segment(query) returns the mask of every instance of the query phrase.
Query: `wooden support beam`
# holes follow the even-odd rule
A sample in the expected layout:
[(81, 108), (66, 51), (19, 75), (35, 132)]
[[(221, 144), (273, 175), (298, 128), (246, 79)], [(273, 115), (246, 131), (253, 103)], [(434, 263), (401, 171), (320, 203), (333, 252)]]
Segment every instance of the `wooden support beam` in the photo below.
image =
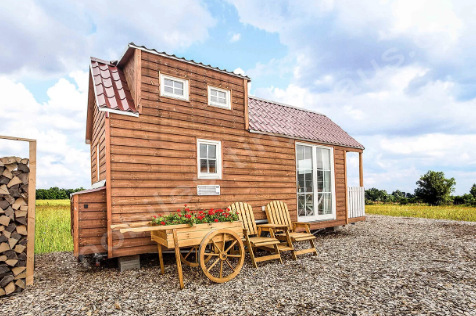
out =
[(32, 285), (34, 277), (34, 261), (35, 239), (35, 223), (36, 201), (36, 168), (37, 164), (36, 159), (37, 145), (36, 141), (29, 141), (29, 169), (30, 167), (28, 190), (29, 191), (28, 198), (28, 222), (27, 231), (28, 235), (27, 248), (27, 262), (26, 281), (26, 285)]
[(142, 113), (141, 98), (141, 79), (142, 81), (141, 74), (142, 67), (141, 58), (141, 50), (139, 49), (135, 49), (134, 54), (135, 70), (134, 72), (136, 77), (135, 80), (135, 104), (137, 109), (140, 114)]
[(113, 242), (112, 237), (112, 231), (111, 227), (112, 221), (112, 194), (111, 183), (112, 179), (111, 174), (111, 145), (110, 118), (108, 112), (105, 119), (105, 127), (106, 135), (105, 139), (106, 153), (106, 204), (107, 213), (107, 240), (108, 258), (112, 258), (113, 254), (112, 243)]
[(347, 151), (344, 151), (344, 177), (345, 195), (345, 222), (346, 226), (348, 224), (349, 214), (349, 201), (348, 192), (347, 165), (347, 158), (346, 160), (347, 155)]
[(360, 183), (360, 187), (362, 187), (364, 186), (363, 177), (363, 154), (361, 151), (359, 154), (359, 175)]
[(249, 130), (249, 123), (248, 104), (248, 80), (246, 79), (244, 79), (244, 116), (245, 126), (245, 130)]

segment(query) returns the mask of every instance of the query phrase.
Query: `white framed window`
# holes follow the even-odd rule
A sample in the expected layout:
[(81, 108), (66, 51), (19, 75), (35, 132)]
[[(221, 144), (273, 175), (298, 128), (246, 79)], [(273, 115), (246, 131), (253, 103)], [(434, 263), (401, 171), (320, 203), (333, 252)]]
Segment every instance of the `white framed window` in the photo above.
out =
[(221, 142), (219, 141), (197, 139), (197, 156), (198, 178), (201, 179), (221, 179), (222, 175), (222, 171)]
[(324, 146), (301, 143), (296, 143), (296, 169), (298, 216), (298, 221), (308, 222), (309, 221), (330, 220), (336, 218), (336, 205), (335, 190), (334, 167), (333, 148)]
[(208, 86), (208, 103), (209, 105), (228, 109), (231, 109), (231, 100), (230, 91), (228, 90), (217, 88), (210, 86)]
[(187, 80), (174, 77), (162, 74), (160, 74), (160, 95), (184, 100), (189, 101), (189, 81)]

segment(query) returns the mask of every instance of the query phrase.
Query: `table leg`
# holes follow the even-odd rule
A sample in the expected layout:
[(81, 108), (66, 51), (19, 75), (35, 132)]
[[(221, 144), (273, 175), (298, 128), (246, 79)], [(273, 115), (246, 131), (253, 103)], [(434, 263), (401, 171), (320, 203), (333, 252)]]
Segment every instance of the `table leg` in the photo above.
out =
[(162, 249), (162, 245), (160, 244), (158, 244), (158, 250), (159, 258), (161, 273), (163, 275), (165, 271), (164, 270), (163, 254)]
[(181, 289), (185, 288), (184, 287), (183, 277), (182, 270), (180, 254), (180, 249), (178, 245), (178, 239), (176, 229), (173, 229), (174, 244), (175, 248), (175, 252), (177, 268), (179, 279)]

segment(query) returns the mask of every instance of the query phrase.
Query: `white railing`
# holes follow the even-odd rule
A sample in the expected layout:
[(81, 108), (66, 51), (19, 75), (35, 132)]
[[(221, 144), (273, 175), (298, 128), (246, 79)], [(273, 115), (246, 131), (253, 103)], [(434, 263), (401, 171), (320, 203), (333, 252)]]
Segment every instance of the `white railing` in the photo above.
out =
[(365, 216), (365, 192), (364, 187), (348, 187), (348, 218), (353, 218), (358, 217)]

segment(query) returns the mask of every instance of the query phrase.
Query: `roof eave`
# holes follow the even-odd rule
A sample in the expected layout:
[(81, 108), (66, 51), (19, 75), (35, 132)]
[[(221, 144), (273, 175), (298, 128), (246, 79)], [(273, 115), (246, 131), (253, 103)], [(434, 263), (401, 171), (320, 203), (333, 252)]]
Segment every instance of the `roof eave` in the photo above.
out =
[(361, 147), (346, 145), (335, 143), (331, 143), (312, 139), (302, 138), (286, 135), (282, 134), (267, 132), (256, 130), (250, 128), (249, 132), (257, 134), (267, 135), (281, 137), (287, 138), (295, 140), (307, 141), (315, 143), (323, 144), (327, 145), (336, 146), (355, 149), (359, 151), (361, 151), (366, 150), (364, 146)]

